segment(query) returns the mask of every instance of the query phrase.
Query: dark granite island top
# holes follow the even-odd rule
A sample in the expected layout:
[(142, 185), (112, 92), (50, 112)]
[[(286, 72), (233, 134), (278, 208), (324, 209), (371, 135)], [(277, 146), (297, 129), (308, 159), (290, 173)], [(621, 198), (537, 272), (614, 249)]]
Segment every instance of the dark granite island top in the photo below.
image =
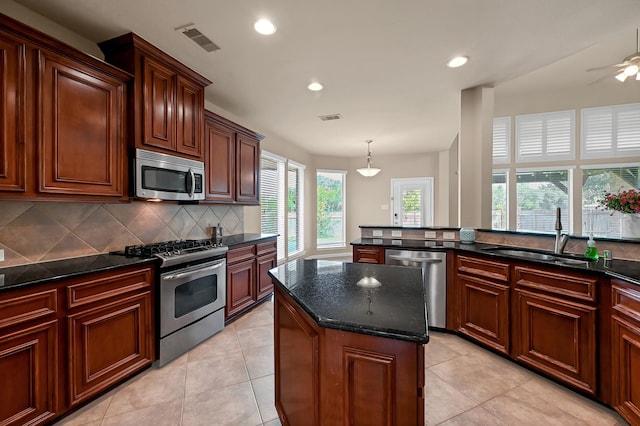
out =
[(378, 265), (316, 260), (296, 260), (272, 269), (269, 273), (275, 283), (288, 293), (321, 327), (325, 327), (409, 341), (424, 344), (428, 342), (428, 332), (425, 308), (425, 298), (420, 269), (402, 266)]
[(268, 271), (275, 285), (274, 320), (275, 405), (283, 425), (314, 424), (318, 425), (371, 424), (424, 425), (424, 344), (428, 342), (424, 294), (420, 269), (402, 266), (361, 264), (316, 260), (296, 260)]

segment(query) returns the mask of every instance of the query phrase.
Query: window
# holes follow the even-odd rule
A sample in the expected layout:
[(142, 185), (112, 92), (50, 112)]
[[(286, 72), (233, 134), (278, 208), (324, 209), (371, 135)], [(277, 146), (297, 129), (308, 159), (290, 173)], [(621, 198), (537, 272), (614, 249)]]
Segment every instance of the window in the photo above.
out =
[(591, 233), (597, 237), (621, 237), (621, 215), (615, 214), (611, 211), (598, 208), (598, 201), (603, 199), (604, 192), (617, 192), (640, 187), (639, 173), (640, 168), (637, 164), (628, 166), (619, 166), (607, 168), (587, 168), (583, 169), (582, 203), (583, 234), (587, 235)]
[(570, 231), (569, 212), (569, 170), (516, 170), (517, 216), (516, 230), (547, 232), (555, 232), (556, 208), (560, 207), (562, 211), (561, 219), (564, 230)]
[(261, 156), (260, 195), (261, 221), (261, 232), (267, 234), (279, 234), (277, 238), (277, 256), (279, 261), (284, 259), (286, 255), (285, 250), (285, 218), (284, 173), (286, 160), (285, 159), (263, 151)]
[(494, 118), (493, 127), (493, 164), (504, 164), (510, 162), (511, 129), (511, 117), (501, 117), (499, 118)]
[(303, 194), (304, 166), (263, 150), (261, 156), (260, 195), (261, 215), (261, 233), (279, 234), (277, 240), (277, 250), (278, 262), (304, 251), (304, 220), (303, 211), (304, 199)]
[(304, 236), (303, 227), (304, 221), (303, 206), (304, 166), (290, 161), (288, 162), (287, 194), (287, 255), (292, 256), (304, 252)]
[(516, 162), (532, 162), (562, 160), (571, 160), (575, 159), (574, 148), (574, 134), (575, 110), (516, 116)]
[(492, 229), (507, 230), (508, 209), (507, 196), (507, 171), (494, 171), (492, 175)]
[(346, 247), (345, 193), (346, 171), (318, 170), (317, 173), (317, 249)]
[(581, 158), (622, 158), (634, 155), (640, 155), (640, 104), (630, 104), (604, 107), (583, 109), (581, 113)]

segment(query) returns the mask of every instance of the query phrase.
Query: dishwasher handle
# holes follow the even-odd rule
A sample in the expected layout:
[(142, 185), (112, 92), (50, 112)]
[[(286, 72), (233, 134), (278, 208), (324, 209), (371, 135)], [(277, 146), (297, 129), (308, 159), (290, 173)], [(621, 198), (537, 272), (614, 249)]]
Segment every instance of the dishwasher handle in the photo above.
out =
[(442, 259), (434, 258), (409, 257), (402, 256), (396, 255), (389, 255), (389, 258), (394, 260), (405, 261), (409, 261), (421, 263), (431, 263), (433, 264), (442, 262)]

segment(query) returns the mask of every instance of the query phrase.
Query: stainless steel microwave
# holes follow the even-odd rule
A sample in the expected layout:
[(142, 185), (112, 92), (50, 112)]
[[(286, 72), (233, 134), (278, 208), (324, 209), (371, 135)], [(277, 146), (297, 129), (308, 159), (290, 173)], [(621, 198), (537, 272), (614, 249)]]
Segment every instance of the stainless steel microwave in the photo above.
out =
[(178, 201), (192, 201), (204, 199), (204, 163), (184, 158), (140, 149), (136, 149), (134, 166), (135, 178), (135, 196), (139, 198)]

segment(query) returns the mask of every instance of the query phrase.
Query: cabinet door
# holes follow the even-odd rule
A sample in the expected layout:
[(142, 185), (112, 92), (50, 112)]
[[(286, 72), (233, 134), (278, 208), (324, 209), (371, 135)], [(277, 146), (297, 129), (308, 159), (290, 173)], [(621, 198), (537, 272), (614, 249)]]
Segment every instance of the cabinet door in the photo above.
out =
[(596, 395), (596, 309), (597, 308), (515, 288), (514, 317), (514, 334), (515, 338), (513, 355), (520, 361), (535, 369), (554, 377), (569, 385), (591, 394)]
[(161, 148), (175, 152), (177, 148), (176, 143), (176, 131), (175, 126), (176, 122), (174, 104), (175, 106), (175, 74), (172, 70), (145, 56), (143, 60), (143, 99), (144, 135), (142, 139), (143, 145)]
[(257, 258), (257, 299), (260, 299), (272, 293), (274, 286), (272, 279), (268, 275), (269, 270), (277, 266), (276, 252), (270, 254), (264, 255)]
[(613, 315), (612, 320), (612, 381), (614, 385), (612, 405), (630, 424), (640, 424), (640, 324), (621, 316)]
[(53, 320), (42, 324), (30, 327), (8, 335), (0, 335), (0, 383), (4, 383), (0, 388), (0, 424), (7, 425), (41, 424), (56, 414), (59, 394), (56, 387), (57, 365), (57, 321)]
[(178, 152), (195, 157), (199, 160), (202, 159), (204, 100), (204, 90), (201, 86), (179, 76), (177, 76), (177, 99), (176, 103), (177, 117), (177, 135), (176, 146)]
[(385, 251), (383, 247), (353, 246), (353, 262), (358, 263), (385, 264), (384, 255), (385, 257)]
[(68, 316), (69, 387), (71, 404), (75, 405), (100, 392), (138, 370), (150, 364), (153, 360), (153, 324), (151, 293), (146, 292), (108, 304), (98, 304), (94, 307)]
[(24, 143), (25, 133), (25, 107), (26, 103), (25, 90), (25, 44), (0, 34), (0, 146), (0, 191), (18, 191), (22, 192), (26, 191), (25, 178), (27, 164), (26, 159), (26, 152)]
[(39, 192), (120, 197), (124, 197), (124, 177), (125, 143), (123, 125), (125, 119), (124, 110), (125, 83), (98, 71), (53, 53), (41, 51), (39, 55), (39, 74), (38, 93), (41, 120), (37, 120), (39, 127), (39, 165), (38, 174)]
[(227, 266), (227, 283), (226, 306), (226, 318), (230, 317), (250, 306), (256, 301), (256, 286), (255, 282), (256, 272), (256, 264), (255, 259), (252, 259)]
[(510, 346), (509, 329), (510, 311), (509, 307), (510, 295), (510, 285), (494, 283), (474, 277), (459, 275), (457, 279), (457, 284), (461, 291), (460, 300), (460, 309), (461, 323), (459, 331), (468, 336), (483, 343), (504, 354), (509, 354)]
[(260, 166), (259, 161), (260, 154), (259, 141), (242, 134), (238, 134), (236, 145), (236, 201), (241, 203), (250, 204), (257, 204), (259, 201), (259, 170)]
[(207, 200), (214, 201), (234, 202), (235, 180), (235, 132), (227, 128), (207, 120), (205, 124), (205, 156), (206, 178), (206, 191), (205, 196)]

